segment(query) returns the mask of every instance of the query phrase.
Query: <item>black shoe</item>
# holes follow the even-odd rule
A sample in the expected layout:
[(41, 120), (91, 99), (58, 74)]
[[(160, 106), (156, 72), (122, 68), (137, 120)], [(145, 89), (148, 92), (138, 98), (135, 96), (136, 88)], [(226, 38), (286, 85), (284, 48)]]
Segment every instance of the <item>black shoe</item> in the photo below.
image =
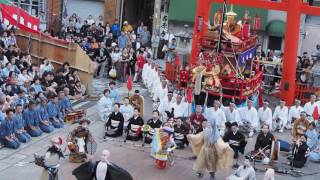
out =
[(234, 169), (238, 169), (239, 165), (237, 164), (235, 164), (231, 167)]
[(202, 173), (196, 173), (196, 176), (199, 178), (203, 178), (204, 176), (204, 174)]
[(193, 156), (188, 158), (190, 159), (188, 160), (196, 160), (197, 158), (197, 156)]
[(210, 180), (214, 180), (215, 178), (215, 172), (210, 172)]

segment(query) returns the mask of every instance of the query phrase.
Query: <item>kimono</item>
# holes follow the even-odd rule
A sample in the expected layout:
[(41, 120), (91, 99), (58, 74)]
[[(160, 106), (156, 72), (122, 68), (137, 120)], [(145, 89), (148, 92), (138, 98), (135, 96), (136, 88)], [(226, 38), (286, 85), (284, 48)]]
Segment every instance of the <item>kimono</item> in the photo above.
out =
[(81, 165), (72, 171), (72, 173), (76, 178), (78, 180), (97, 180), (97, 175), (99, 175), (101, 171), (105, 171), (105, 175), (104, 180), (133, 180), (133, 179), (129, 172), (112, 163), (108, 162), (107, 163), (107, 167), (101, 165), (105, 162), (98, 161), (96, 162), (89, 161)]
[(105, 136), (112, 137), (118, 137), (122, 135), (123, 134), (124, 122), (124, 118), (122, 114), (123, 113), (117, 112), (112, 112), (110, 115), (108, 120), (105, 125), (106, 129), (106, 131)]
[(89, 142), (93, 142), (94, 141), (91, 133), (88, 129), (81, 126), (81, 125), (77, 127), (69, 134), (68, 139), (68, 144), (71, 143), (76, 147), (77, 147), (76, 150), (71, 148), (71, 150), (69, 147), (70, 152), (69, 161), (74, 163), (78, 163), (86, 161), (88, 150), (91, 150), (87, 148)]
[(248, 129), (249, 131), (258, 130), (259, 128), (260, 123), (259, 120), (258, 113), (256, 109), (257, 108), (251, 107), (250, 109), (247, 107), (242, 107), (244, 108), (240, 108), (240, 114), (242, 122), (242, 124), (246, 124), (246, 122), (249, 126)]
[(30, 135), (27, 132), (24, 128), (26, 124), (24, 119), (23, 118), (23, 114), (21, 113), (22, 114), (15, 113), (13, 117), (13, 120), (15, 124), (15, 134), (19, 141), (25, 143), (30, 141), (31, 139)]
[(36, 109), (39, 120), (39, 126), (42, 131), (46, 133), (50, 133), (54, 131), (54, 127), (50, 121), (49, 120), (49, 116), (47, 111), (47, 107), (45, 106), (40, 105), (40, 106), (36, 107), (38, 108)]
[(299, 118), (299, 119), (295, 121), (292, 129), (292, 137), (295, 139), (299, 138), (300, 136), (304, 135), (307, 130), (309, 126), (309, 121), (307, 119), (303, 119)]
[(120, 97), (119, 92), (117, 89), (113, 89), (111, 90), (110, 88), (110, 92), (109, 96), (111, 99), (113, 103), (118, 103), (120, 101)]
[(318, 139), (317, 142), (317, 144), (315, 148), (309, 153), (309, 157), (311, 161), (316, 162), (320, 162), (320, 139)]
[(233, 122), (237, 122), (239, 125), (241, 122), (240, 114), (238, 110), (239, 109), (233, 109), (233, 111), (231, 111), (229, 107), (221, 106), (221, 109), (224, 113), (226, 118), (226, 122), (233, 123)]
[(265, 136), (262, 132), (257, 136), (256, 144), (255, 142), (255, 148), (253, 149), (257, 150), (266, 148), (264, 149), (266, 150), (271, 149), (272, 143), (275, 139), (272, 133), (268, 132)]
[(272, 111), (269, 107), (265, 108), (264, 107), (260, 107), (258, 110), (258, 114), (260, 122), (260, 123), (264, 123), (268, 125), (271, 129), (272, 128), (272, 124), (273, 120)]
[(73, 111), (71, 102), (69, 98), (68, 97), (64, 97), (64, 98), (59, 100), (59, 106), (61, 110), (63, 113), (62, 115), (64, 116)]
[(217, 125), (220, 135), (223, 136), (225, 132), (224, 133), (225, 129), (226, 117), (223, 111), (219, 108), (216, 110), (212, 107), (213, 108), (206, 108), (205, 110), (205, 114), (204, 112), (206, 119), (212, 118), (210, 117), (214, 117), (217, 122)]
[(49, 118), (50, 121), (55, 128), (62, 128), (64, 126), (64, 122), (62, 114), (60, 111), (59, 105), (54, 103), (51, 100), (47, 105), (47, 110)]
[(312, 116), (314, 111), (317, 106), (318, 110), (319, 112), (319, 106), (318, 108), (317, 103), (313, 103), (313, 104), (310, 102), (309, 102), (305, 104), (304, 107), (304, 111), (306, 112), (307, 116)]
[(319, 134), (318, 134), (316, 129), (312, 129), (311, 131), (309, 128), (305, 134), (307, 135), (307, 143), (308, 147), (312, 150), (316, 148), (318, 140)]
[(120, 111), (123, 115), (124, 119), (124, 126), (126, 127), (128, 125), (130, 117), (132, 117), (134, 113), (134, 108), (130, 105), (121, 105), (120, 107)]
[(40, 123), (39, 120), (36, 110), (31, 110), (28, 108), (29, 109), (25, 109), (23, 113), (23, 118), (26, 123), (26, 129), (29, 134), (33, 137), (37, 137), (41, 135), (43, 133), (39, 126)]
[(234, 158), (237, 159), (239, 154), (239, 152), (243, 154), (245, 149), (246, 143), (245, 136), (238, 131), (235, 133), (231, 131), (227, 131), (229, 132), (226, 132), (223, 138), (224, 142), (228, 143), (231, 148), (233, 149), (234, 153)]
[(183, 149), (185, 144), (188, 144), (187, 138), (186, 136), (189, 132), (189, 127), (184, 124), (179, 125), (181, 126), (175, 125), (174, 128), (174, 139), (176, 146), (177, 144), (177, 149)]
[(140, 116), (136, 117), (135, 118), (134, 116), (129, 119), (129, 123), (127, 127), (127, 135), (126, 139), (128, 140), (137, 141), (141, 139), (142, 137), (142, 133), (141, 128), (144, 124), (144, 122), (142, 118)]
[(196, 134), (202, 131), (203, 129), (202, 124), (204, 120), (205, 122), (205, 118), (202, 113), (198, 114), (195, 112), (191, 114), (190, 119), (190, 124), (192, 127), (192, 129), (190, 130), (192, 130), (194, 134)]
[[(62, 158), (64, 158), (64, 156), (60, 149), (59, 149), (54, 146), (50, 146), (52, 147), (49, 147), (44, 156), (44, 165), (43, 172), (42, 172), (40, 180), (52, 180), (50, 179), (49, 178), (49, 173), (48, 171), (50, 170), (54, 171), (55, 169), (59, 168), (60, 160)], [(55, 179), (60, 180), (62, 176), (61, 171), (58, 170), (57, 178)]]
[(102, 96), (98, 102), (98, 107), (100, 119), (103, 121), (106, 121), (113, 110), (113, 103), (111, 99), (111, 98), (103, 96)]
[(288, 121), (292, 123), (294, 123), (294, 121), (300, 118), (301, 111), (302, 112), (304, 111), (303, 107), (299, 106), (291, 106), (289, 110)]
[(282, 109), (280, 106), (277, 106), (275, 110), (273, 115), (273, 119), (276, 121), (274, 125), (277, 126), (274, 128), (284, 129), (282, 128), (287, 127), (288, 117), (288, 109), (285, 105)]
[[(2, 135), (2, 139), (4, 146), (8, 148), (15, 149), (19, 148), (20, 144), (20, 143), (16, 136), (15, 135), (15, 121), (14, 123), (13, 119), (8, 119), (6, 118), (4, 122), (1, 124), (2, 128), (1, 126)], [(9, 138), (10, 140), (6, 139)]]
[(148, 125), (150, 126), (150, 130), (144, 134), (145, 138), (145, 143), (150, 144), (152, 141), (155, 127), (156, 128), (160, 128), (162, 124), (162, 123), (159, 119), (155, 121), (153, 119), (149, 119), (147, 122), (147, 126)]
[(180, 104), (174, 103), (172, 106), (173, 110), (174, 109), (173, 113), (174, 111), (174, 116), (175, 118), (182, 117), (188, 117), (190, 112), (192, 111), (188, 109), (188, 103), (182, 102)]

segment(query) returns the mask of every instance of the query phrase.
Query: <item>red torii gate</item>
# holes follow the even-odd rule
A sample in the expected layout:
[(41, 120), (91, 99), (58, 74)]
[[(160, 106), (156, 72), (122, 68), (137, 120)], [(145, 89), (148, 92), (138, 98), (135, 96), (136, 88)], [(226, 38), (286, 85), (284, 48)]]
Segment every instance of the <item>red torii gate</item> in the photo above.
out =
[[(277, 2), (265, 0), (227, 0), (227, 4), (231, 4), (250, 7), (267, 9), (283, 11), (287, 11), (286, 24), (285, 39), (284, 56), (282, 73), (281, 90), (281, 98), (285, 100), (287, 103), (289, 105), (293, 103), (295, 96), (296, 67), (297, 65), (296, 61), (299, 42), (300, 28), (300, 18), (301, 14), (320, 16), (320, 7), (311, 6), (307, 3), (303, 2), (303, 0), (282, 0), (282, 2)], [(194, 35), (192, 44), (192, 48), (190, 64), (194, 64), (197, 57), (197, 48), (200, 42), (200, 37), (204, 35), (208, 32), (208, 26), (204, 25), (206, 23), (202, 23), (202, 30), (198, 31), (199, 16), (203, 18), (203, 22), (208, 22), (210, 18), (211, 3), (223, 3), (225, 0), (198, 0), (197, 9), (194, 26)]]

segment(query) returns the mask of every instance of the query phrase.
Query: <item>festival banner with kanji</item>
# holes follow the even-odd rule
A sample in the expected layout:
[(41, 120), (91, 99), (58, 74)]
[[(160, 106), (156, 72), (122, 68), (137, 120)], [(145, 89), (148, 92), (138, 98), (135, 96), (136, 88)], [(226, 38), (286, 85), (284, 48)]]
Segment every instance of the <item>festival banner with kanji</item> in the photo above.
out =
[(2, 21), (7, 25), (17, 26), (20, 29), (30, 32), (39, 32), (40, 19), (32, 16), (25, 11), (23, 9), (13, 5), (0, 4), (0, 6), (2, 14)]
[(254, 48), (250, 48), (252, 49), (249, 49), (246, 51), (240, 54), (239, 53), (239, 57), (238, 60), (239, 58), (238, 64), (239, 62), (239, 66), (241, 66), (245, 65), (246, 61), (252, 59), (255, 55), (255, 54), (256, 49)]
[(164, 12), (162, 12), (161, 15), (161, 20), (160, 29), (160, 33), (167, 32), (168, 32), (168, 13)]

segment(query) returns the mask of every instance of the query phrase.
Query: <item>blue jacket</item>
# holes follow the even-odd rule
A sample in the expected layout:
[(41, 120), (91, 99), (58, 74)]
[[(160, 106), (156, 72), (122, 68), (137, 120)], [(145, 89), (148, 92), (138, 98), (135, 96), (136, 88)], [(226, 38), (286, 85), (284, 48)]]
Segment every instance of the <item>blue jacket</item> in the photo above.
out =
[(49, 115), (47, 111), (47, 106), (43, 106), (39, 105), (36, 110), (37, 112), (37, 116), (38, 114), (39, 121), (49, 120)]
[(4, 119), (6, 120), (2, 123), (1, 127), (2, 126), (1, 130), (2, 132), (1, 134), (2, 136), (3, 139), (5, 136), (8, 136), (15, 133), (15, 124), (13, 120), (12, 120)]
[(115, 37), (119, 37), (120, 35), (120, 25), (118, 24), (113, 24), (111, 27), (111, 31)]
[(47, 105), (47, 111), (50, 119), (51, 118), (55, 118), (53, 117), (58, 118), (62, 118), (62, 113), (61, 115), (59, 104), (54, 104), (51, 100)]
[(26, 123), (24, 119), (23, 120), (23, 115), (22, 113), (20, 114), (15, 113), (13, 117), (13, 118), (15, 125), (15, 131), (17, 131), (17, 130), (25, 127), (26, 125)]
[(32, 110), (32, 111), (28, 108), (24, 110), (23, 114), (23, 118), (26, 124), (26, 126), (39, 126), (39, 118), (38, 118), (36, 110)]

